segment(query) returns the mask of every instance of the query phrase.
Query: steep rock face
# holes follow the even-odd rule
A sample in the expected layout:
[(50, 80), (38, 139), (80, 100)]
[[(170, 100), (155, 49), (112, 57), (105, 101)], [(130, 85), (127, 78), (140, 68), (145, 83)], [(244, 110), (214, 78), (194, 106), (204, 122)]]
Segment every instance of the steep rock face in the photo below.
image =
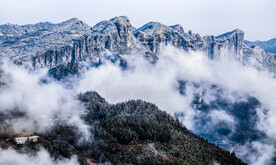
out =
[(207, 36), (203, 38), (198, 34), (194, 34), (191, 30), (185, 33), (182, 26), (176, 25), (170, 27), (157, 22), (151, 22), (134, 31), (132, 25), (127, 17), (122, 16), (120, 17), (116, 17), (108, 21), (103, 21), (97, 24), (92, 28), (92, 32), (84, 35), (77, 39), (72, 46), (67, 46), (56, 49), (50, 49), (43, 54), (34, 57), (33, 63), (35, 67), (45, 67), (53, 68), (60, 64), (65, 64), (84, 61), (97, 62), (103, 55), (114, 54), (122, 55), (125, 54), (129, 54), (135, 50), (145, 54), (146, 57), (151, 61), (157, 58), (157, 55), (160, 49), (161, 44), (169, 44), (187, 51), (192, 50), (198, 50), (206, 52), (211, 59), (215, 58), (224, 57), (230, 53), (234, 55), (238, 60), (242, 61), (242, 46), (244, 33), (239, 30), (227, 33), (217, 37), (211, 36)]
[(207, 45), (207, 49), (209, 57), (212, 59), (220, 57), (221, 58), (231, 58), (233, 57), (238, 60), (241, 61), (243, 60), (243, 46), (244, 36), (244, 32), (238, 29), (231, 32), (226, 33), (216, 37), (212, 36), (205, 36), (204, 39)]
[[(9, 56), (11, 60), (18, 64), (23, 63), (31, 65), (31, 62), (35, 56), (38, 56), (42, 54), (48, 54), (44, 57), (45, 64), (40, 66), (46, 66), (50, 67), (54, 65), (53, 61), (46, 61), (46, 59), (54, 59), (57, 61), (60, 59), (53, 56), (50, 57), (48, 51), (55, 52), (60, 49), (62, 50), (66, 50), (73, 45), (74, 41), (84, 34), (91, 32), (91, 27), (87, 25), (83, 22), (75, 18), (57, 24), (45, 23), (40, 23), (33, 25), (26, 25), (22, 26), (14, 25), (9, 27), (14, 29), (9, 31), (19, 31), (17, 29), (21, 29), (20, 33), (15, 33), (9, 32), (11, 35), (0, 36), (0, 56)], [(59, 54), (69, 54), (66, 52), (62, 52)], [(1, 31), (7, 31), (6, 29)], [(40, 61), (44, 61), (41, 58)]]
[(169, 27), (175, 30), (179, 33), (184, 36), (185, 32), (184, 34), (184, 30), (183, 27), (179, 24), (175, 24), (177, 25), (173, 25)]
[(176, 47), (183, 48), (183, 49), (188, 51), (189, 49), (194, 50), (194, 45), (191, 44), (183, 35), (176, 30), (173, 29), (167, 26), (157, 22), (149, 22), (149, 23), (143, 26), (135, 31), (134, 35), (142, 45), (146, 47), (150, 52), (151, 53), (155, 54), (157, 53), (159, 49), (160, 43), (170, 44)]
[(264, 60), (264, 66), (266, 67), (272, 72), (276, 73), (276, 54), (268, 53), (267, 53)]
[(206, 46), (207, 46), (204, 40), (198, 33), (196, 34), (192, 33), (191, 29), (190, 31), (189, 29), (188, 33), (184, 33), (184, 37), (188, 38), (188, 39), (190, 42), (191, 43), (194, 45), (196, 50), (198, 50), (206, 52), (207, 48)]
[(120, 17), (116, 17), (108, 21), (103, 21), (97, 24), (93, 27), (91, 32), (84, 35), (77, 39), (72, 46), (65, 46), (55, 50), (49, 50), (45, 53), (34, 58), (33, 64), (35, 68), (40, 67), (47, 67), (51, 68), (64, 63), (66, 64), (81, 61), (88, 61), (97, 62), (102, 54), (108, 54), (109, 52), (118, 53), (127, 53), (133, 44), (133, 30), (129, 20), (127, 17), (122, 16)]
[(246, 58), (250, 57), (249, 58), (251, 59), (255, 57), (256, 57), (257, 61), (263, 66), (269, 70), (274, 73), (276, 73), (276, 38), (274, 38), (267, 41), (258, 41), (252, 42), (248, 41), (244, 41), (244, 53), (247, 57)]
[(231, 32), (227, 33), (226, 33), (222, 35), (216, 37), (217, 40), (219, 44), (219, 49), (223, 52), (220, 52), (225, 54), (224, 51), (229, 54), (229, 53), (232, 54), (236, 55), (236, 59), (242, 61), (243, 57), (243, 48), (244, 36), (244, 32), (238, 29)]
[[(0, 26), (0, 56), (8, 56), (13, 61), (18, 64), (26, 64), (36, 68), (46, 67), (50, 68), (54, 68), (60, 65), (66, 65), (74, 63), (87, 62), (98, 62), (100, 58), (106, 55), (114, 54), (120, 58), (123, 58), (123, 55), (131, 54), (132, 51), (136, 51), (142, 54), (151, 61), (157, 59), (161, 44), (169, 44), (187, 51), (193, 50), (205, 52), (210, 59), (219, 58), (234, 58), (243, 62), (243, 56), (244, 44), (243, 46), (244, 33), (240, 30), (236, 30), (216, 37), (212, 36), (208, 36), (202, 37), (198, 34), (196, 34), (191, 31), (185, 32), (181, 25), (167, 26), (157, 22), (151, 22), (137, 29), (132, 26), (128, 18), (124, 16), (120, 16), (107, 21), (103, 21), (97, 24), (92, 28), (76, 18), (71, 19), (58, 24), (53, 24), (48, 22), (31, 25), (25, 25), (21, 26), (8, 24)], [(246, 48), (248, 53), (250, 48)]]
[(132, 46), (133, 34), (133, 29), (128, 18), (124, 16), (120, 16), (122, 17), (116, 17), (110, 20), (110, 21), (114, 23), (117, 29), (120, 40), (119, 44), (123, 49), (127, 49), (131, 47)]
[(211, 35), (212, 36), (206, 36), (202, 38), (199, 34), (194, 34), (190, 29), (186, 34), (184, 31), (182, 26), (180, 25), (173, 25), (175, 26), (170, 26), (170, 27), (178, 32), (186, 38), (195, 48), (195, 50), (201, 50), (207, 53), (209, 58), (213, 59), (216, 58), (230, 58), (225, 56), (230, 55), (231, 55), (230, 59), (232, 56), (236, 56), (235, 58), (241, 61), (243, 60), (243, 50), (244, 32), (238, 29), (231, 32), (226, 33), (216, 37)]
[(217, 52), (218, 51), (217, 46), (215, 39), (215, 37), (213, 36), (205, 36), (204, 38), (206, 45), (207, 53), (209, 58), (212, 59), (213, 59), (217, 56), (219, 56)]
[(253, 66), (259, 69), (263, 69), (261, 68), (265, 65), (265, 61), (267, 56), (264, 50), (261, 48), (257, 46), (248, 47), (248, 46), (244, 44), (243, 47), (243, 63), (247, 65)]
[(195, 50), (207, 51), (206, 50), (206, 44), (202, 37), (198, 34), (191, 33), (193, 32), (190, 29), (186, 34), (184, 31), (183, 27), (181, 25), (177, 24), (169, 27), (175, 30), (180, 33), (180, 34), (184, 36), (184, 38), (190, 42), (190, 43), (194, 45)]

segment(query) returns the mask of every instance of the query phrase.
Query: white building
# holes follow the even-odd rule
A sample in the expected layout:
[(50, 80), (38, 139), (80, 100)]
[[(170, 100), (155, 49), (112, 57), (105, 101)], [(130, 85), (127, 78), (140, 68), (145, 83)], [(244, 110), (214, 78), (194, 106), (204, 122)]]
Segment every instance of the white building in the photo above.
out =
[(27, 142), (37, 142), (39, 137), (40, 136), (31, 136), (27, 137), (20, 137), (14, 138), (14, 142), (17, 144), (25, 144)]

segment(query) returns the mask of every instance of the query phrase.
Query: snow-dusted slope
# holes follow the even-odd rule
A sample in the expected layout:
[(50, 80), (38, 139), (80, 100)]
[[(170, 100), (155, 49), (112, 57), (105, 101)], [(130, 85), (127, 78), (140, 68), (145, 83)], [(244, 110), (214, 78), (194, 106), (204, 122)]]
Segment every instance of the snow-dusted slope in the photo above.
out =
[(1, 25), (0, 28), (0, 32), (5, 35), (0, 36), (0, 56), (10, 56), (11, 60), (17, 63), (28, 62), (32, 62), (33, 58), (39, 55), (44, 54), (50, 49), (57, 49), (64, 46), (72, 46), (75, 40), (84, 34), (91, 33), (91, 27), (79, 20), (74, 18), (58, 24), (54, 24), (47, 22), (43, 23), (39, 23), (32, 25), (25, 25), (21, 26), (9, 24)]
[(135, 30), (132, 26), (128, 18), (124, 16), (120, 16), (107, 21), (103, 21), (97, 24), (92, 28), (83, 22), (75, 18), (56, 24), (47, 22), (21, 26), (17, 25), (7, 24), (0, 26), (0, 56), (7, 56), (14, 62), (19, 64), (23, 63), (32, 67), (37, 68), (44, 67), (53, 68), (61, 64), (64, 65), (82, 62), (97, 62), (103, 55), (116, 54), (120, 58), (124, 55), (129, 55), (132, 51), (137, 51), (145, 55), (151, 61), (157, 59), (161, 44), (170, 44), (176, 47), (189, 51), (199, 50), (205, 52), (211, 59), (218, 58), (227, 58), (230, 56), (240, 61), (244, 61), (243, 51), (246, 50), (246, 57), (250, 56), (250, 53), (256, 53), (253, 48), (245, 47), (243, 43), (244, 38), (244, 34), (241, 30), (237, 30), (218, 36), (208, 36), (202, 37), (198, 34), (195, 34), (191, 31), (185, 32), (181, 25), (167, 26), (157, 22), (150, 22)]

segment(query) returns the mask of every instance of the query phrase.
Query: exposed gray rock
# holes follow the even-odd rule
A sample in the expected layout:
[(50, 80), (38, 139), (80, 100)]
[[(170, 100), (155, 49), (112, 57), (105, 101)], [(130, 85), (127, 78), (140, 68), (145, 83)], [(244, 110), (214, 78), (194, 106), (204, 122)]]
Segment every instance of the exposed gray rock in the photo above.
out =
[(131, 47), (132, 46), (133, 34), (133, 29), (128, 18), (124, 16), (120, 16), (122, 17), (116, 17), (110, 20), (110, 21), (114, 23), (117, 29), (118, 34), (120, 38), (120, 40), (119, 44), (123, 49), (127, 49)]
[[(52, 61), (45, 61), (51, 59), (55, 59), (55, 61), (59, 61), (60, 59), (54, 56), (50, 56), (51, 54), (47, 51), (54, 52), (61, 50), (67, 50), (72, 47), (76, 39), (87, 33), (91, 33), (91, 27), (87, 25), (83, 22), (75, 18), (65, 21), (58, 24), (44, 23), (40, 23), (33, 25), (27, 25), (21, 26), (15, 25), (9, 27), (16, 28), (9, 31), (16, 31), (16, 29), (28, 29), (23, 31), (25, 32), (20, 31), (20, 33), (13, 33), (13, 36), (8, 35), (0, 37), (1, 44), (0, 45), (0, 56), (10, 56), (11, 60), (18, 64), (23, 63), (31, 65), (31, 61), (36, 61), (35, 57), (39, 56), (44, 55), (44, 64), (36, 64), (33, 66), (44, 66), (51, 67), (56, 64)], [(60, 54), (68, 54), (68, 52), (60, 52)], [(66, 58), (65, 56), (61, 58)], [(42, 59), (39, 61), (43, 61)]]
[[(103, 21), (97, 24), (92, 28), (83, 22), (75, 18), (56, 24), (47, 22), (21, 26), (17, 25), (8, 24), (0, 26), (0, 56), (8, 56), (13, 61), (18, 64), (30, 65), (35, 68), (45, 67), (52, 68), (62, 65), (85, 62), (98, 62), (101, 57), (113, 54), (120, 58), (133, 52), (137, 51), (145, 55), (151, 62), (157, 59), (161, 44), (169, 44), (187, 51), (202, 51), (206, 53), (210, 59), (219, 58), (234, 58), (244, 63), (248, 63), (249, 56), (253, 53), (259, 52), (262, 57), (262, 52), (244, 45), (243, 46), (244, 34), (241, 30), (236, 30), (216, 37), (212, 36), (206, 36), (202, 38), (199, 34), (195, 34), (190, 30), (186, 33), (181, 25), (167, 26), (157, 22), (150, 22), (140, 28), (136, 29), (131, 25), (129, 19), (124, 16), (120, 16), (107, 21)], [(271, 62), (271, 60), (266, 61)]]
[(158, 53), (159, 47), (161, 43), (168, 44), (170, 44), (176, 47), (182, 48), (185, 50), (194, 50), (194, 45), (193, 45), (181, 34), (177, 31), (167, 26), (157, 22), (150, 22), (135, 31), (134, 35), (142, 45), (146, 47), (149, 51), (149, 52), (154, 54)]
[(264, 60), (264, 66), (270, 70), (272, 72), (276, 73), (276, 54), (271, 53), (267, 53)]
[(222, 54), (222, 55), (226, 55), (228, 52), (228, 54), (232, 54), (236, 55), (236, 59), (240, 60), (241, 62), (243, 59), (243, 46), (244, 36), (244, 32), (238, 29), (235, 30), (216, 37), (216, 39), (218, 42), (218, 47)]
[(215, 57), (219, 56), (217, 52), (218, 52), (217, 44), (215, 40), (215, 37), (213, 36), (205, 36), (204, 38), (206, 45), (207, 52), (208, 56), (210, 59), (214, 59)]
[(111, 53), (127, 53), (133, 45), (133, 31), (132, 27), (128, 18), (124, 16), (116, 17), (108, 21), (103, 21), (95, 25), (90, 33), (87, 33), (75, 40), (73, 44), (69, 46), (64, 46), (57, 49), (51, 49), (40, 55), (34, 57), (33, 63), (35, 67), (47, 67), (51, 68), (56, 66), (60, 64), (65, 64), (84, 61), (97, 62), (102, 55)]
[(169, 27), (175, 30), (179, 33), (184, 36), (185, 32), (184, 34), (184, 30), (183, 27), (179, 24), (174, 25)]
[(196, 50), (205, 51), (207, 50), (205, 41), (203, 39), (199, 34), (194, 34), (190, 29), (187, 34), (186, 32), (185, 34), (183, 27), (181, 25), (177, 24), (177, 25), (170, 26), (170, 27), (178, 32), (182, 35), (183, 35), (186, 40), (187, 40), (192, 44), (193, 44)]
[(184, 33), (184, 37), (186, 37), (190, 42), (191, 43), (194, 45), (196, 50), (202, 51), (206, 52), (207, 48), (207, 46), (203, 38), (198, 34), (191, 33), (193, 32), (190, 30), (189, 29), (188, 33)]
[(10, 23), (2, 25), (0, 27), (0, 32), (3, 37), (3, 35), (8, 36), (12, 36), (21, 35), (25, 33), (23, 28), (21, 26), (17, 25), (9, 24)]
[(235, 30), (216, 37), (212, 36), (205, 36), (204, 39), (207, 45), (207, 48), (208, 54), (211, 59), (218, 58), (234, 58), (240, 61), (243, 61), (243, 46), (244, 36), (244, 32), (238, 29)]
[(263, 69), (264, 63), (265, 63), (266, 55), (265, 51), (261, 48), (256, 46), (248, 47), (248, 46), (244, 44), (243, 47), (243, 63), (247, 65), (253, 66), (259, 69)]

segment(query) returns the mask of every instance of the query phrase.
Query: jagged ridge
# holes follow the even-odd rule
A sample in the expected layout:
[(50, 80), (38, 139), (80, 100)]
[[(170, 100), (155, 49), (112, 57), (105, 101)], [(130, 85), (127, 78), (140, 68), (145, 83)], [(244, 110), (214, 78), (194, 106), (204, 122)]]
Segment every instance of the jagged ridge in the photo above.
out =
[(13, 60), (18, 62), (27, 61), (31, 61), (34, 68), (46, 67), (53, 68), (61, 64), (66, 65), (70, 63), (78, 63), (83, 61), (96, 62), (103, 56), (111, 53), (120, 55), (131, 54), (134, 50), (144, 54), (151, 61), (157, 59), (160, 46), (161, 43), (170, 44), (176, 47), (181, 48), (187, 51), (192, 50), (197, 50), (204, 51), (211, 59), (226, 56), (232, 53), (233, 57), (241, 61), (243, 60), (243, 41), (244, 33), (240, 30), (236, 30), (217, 37), (211, 36), (202, 37), (189, 31), (185, 33), (181, 25), (167, 26), (157, 22), (151, 22), (135, 30), (130, 23), (129, 19), (124, 16), (119, 16), (107, 21), (103, 21), (95, 25), (92, 29), (83, 22), (74, 18), (59, 24), (53, 24), (48, 22), (22, 26), (14, 25), (0, 25), (0, 32), (3, 34), (0, 38), (1, 55), (10, 56)]

